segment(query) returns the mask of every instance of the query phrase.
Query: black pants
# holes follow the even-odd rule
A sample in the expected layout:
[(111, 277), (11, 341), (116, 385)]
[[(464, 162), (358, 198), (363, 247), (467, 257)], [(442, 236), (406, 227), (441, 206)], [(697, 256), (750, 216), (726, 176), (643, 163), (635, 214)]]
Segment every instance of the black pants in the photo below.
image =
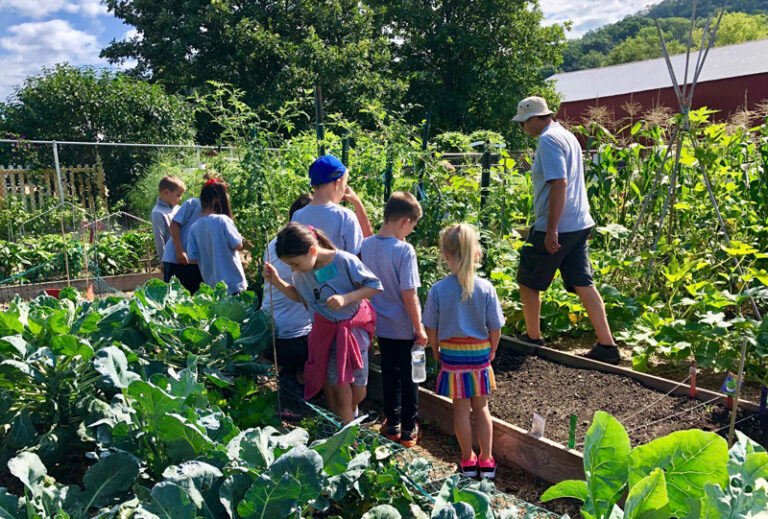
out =
[(415, 340), (399, 340), (378, 337), (378, 342), (381, 354), (384, 406), (388, 425), (400, 424), (403, 431), (411, 431), (415, 428), (415, 424), (418, 416), (418, 385), (412, 381), (411, 368), (411, 349)]
[(169, 262), (164, 262), (164, 282), (168, 283), (173, 276), (177, 277), (182, 285), (193, 295), (199, 288), (203, 281), (198, 265), (194, 264), (183, 265)]
[[(308, 335), (298, 337), (279, 339), (276, 340), (276, 347), (278, 358), (278, 364), (292, 372), (303, 372), (305, 364), (308, 358)], [(270, 361), (274, 361), (272, 348), (270, 346), (261, 352), (263, 356)]]

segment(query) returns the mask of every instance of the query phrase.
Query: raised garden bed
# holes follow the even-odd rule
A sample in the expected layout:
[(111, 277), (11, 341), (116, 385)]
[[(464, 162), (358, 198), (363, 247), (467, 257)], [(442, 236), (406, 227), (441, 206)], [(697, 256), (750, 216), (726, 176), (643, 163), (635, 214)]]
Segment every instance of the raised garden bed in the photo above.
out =
[[(162, 279), (162, 274), (158, 271), (148, 273), (141, 273), (111, 276), (83, 278), (70, 280), (69, 285), (82, 292), (86, 290), (92, 283), (95, 295), (112, 293), (116, 289), (122, 291), (130, 291), (152, 279)], [(32, 299), (44, 291), (65, 288), (68, 284), (66, 280), (57, 280), (52, 282), (18, 285), (0, 286), (0, 302), (10, 302), (17, 294), (24, 299)]]

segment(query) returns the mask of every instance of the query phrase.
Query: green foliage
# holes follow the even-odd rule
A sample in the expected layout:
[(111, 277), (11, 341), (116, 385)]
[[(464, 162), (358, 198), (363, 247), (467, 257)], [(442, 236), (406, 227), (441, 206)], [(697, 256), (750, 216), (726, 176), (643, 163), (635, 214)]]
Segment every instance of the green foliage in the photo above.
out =
[[(544, 502), (563, 497), (575, 498), (583, 502), (581, 513), (585, 519), (666, 519), (670, 517), (693, 519), (740, 517), (746, 518), (765, 510), (768, 467), (768, 455), (763, 448), (744, 435), (737, 432), (738, 439), (729, 452), (725, 440), (715, 433), (698, 430), (678, 431), (630, 450), (628, 434), (617, 420), (598, 410), (585, 439), (584, 466), (587, 481), (567, 480), (549, 488), (540, 498)], [(616, 503), (626, 494), (625, 510), (621, 510)]]
[[(189, 142), (195, 135), (192, 109), (183, 99), (166, 93), (162, 86), (148, 83), (124, 74), (84, 67), (74, 67), (67, 64), (59, 64), (52, 68), (44, 68), (40, 75), (28, 77), (22, 86), (17, 88), (7, 104), (0, 105), (0, 131), (10, 132), (41, 140), (55, 140), (157, 143), (176, 143)], [(126, 194), (122, 187), (138, 178), (140, 164), (147, 162), (152, 152), (134, 149), (88, 149), (60, 146), (59, 153), (62, 164), (96, 164), (98, 156), (103, 162), (110, 199), (116, 201)], [(18, 159), (11, 161), (9, 148), (5, 147), (0, 153), (0, 164), (18, 163), (40, 167), (51, 167), (53, 158), (49, 148), (17, 151)]]

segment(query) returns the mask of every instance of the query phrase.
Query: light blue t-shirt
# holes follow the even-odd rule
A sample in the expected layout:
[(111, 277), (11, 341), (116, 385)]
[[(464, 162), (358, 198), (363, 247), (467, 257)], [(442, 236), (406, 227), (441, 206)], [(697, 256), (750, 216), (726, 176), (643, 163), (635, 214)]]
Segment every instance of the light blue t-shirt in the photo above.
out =
[(534, 190), (535, 229), (539, 231), (547, 231), (550, 187), (548, 181), (565, 178), (567, 182), (565, 203), (558, 225), (558, 233), (579, 231), (596, 225), (589, 213), (589, 205), (585, 185), (581, 147), (575, 136), (553, 120), (540, 134), (531, 173)]
[(248, 288), (239, 254), (234, 248), (242, 243), (242, 238), (231, 218), (225, 215), (213, 214), (199, 218), (191, 227), (188, 234), (186, 251), (189, 259), (197, 261), (204, 283), (213, 288), (219, 281), (223, 281), (228, 287), (228, 295), (240, 292)]
[(375, 235), (363, 240), (361, 251), (361, 260), (382, 283), (384, 290), (369, 299), (377, 314), (376, 336), (390, 339), (405, 340), (415, 339), (414, 330), (403, 300), (401, 291), (421, 287), (415, 251), (412, 245), (393, 237), (382, 237)]
[(330, 202), (323, 205), (314, 205), (310, 204), (295, 212), (291, 221), (306, 225), (311, 225), (326, 234), (335, 247), (355, 255), (359, 254), (363, 238), (361, 227), (353, 211), (334, 203)]
[[(310, 333), (312, 326), (311, 316), (304, 304), (295, 301), (289, 298), (276, 288), (270, 290), (271, 284), (265, 281), (264, 285), (261, 309), (269, 312), (273, 307), (277, 338), (286, 339), (304, 336)], [(281, 279), (288, 280), (292, 279), (292, 271), (291, 267), (279, 259), (276, 254), (276, 238), (269, 243), (269, 256), (265, 250), (264, 257), (265, 262), (270, 261), (277, 271)]]
[(382, 285), (379, 279), (354, 255), (337, 249), (332, 263), (322, 269), (307, 272), (293, 271), (293, 284), (301, 297), (311, 311), (315, 312), (332, 321), (339, 321), (352, 318), (357, 314), (360, 305), (359, 301), (336, 310), (332, 310), (327, 306), (326, 301), (330, 296), (346, 294), (365, 286), (378, 290), (382, 290)]
[(450, 275), (434, 284), (430, 289), (424, 309), (422, 321), (425, 327), (438, 330), (438, 340), (444, 340), (456, 337), (471, 337), (477, 339), (486, 340), (489, 336), (489, 331), (501, 329), (505, 322), (499, 299), (493, 286), (488, 280), (475, 276), (474, 281), (474, 291), (471, 297), (465, 301), (461, 301), (462, 291), (457, 275)]
[[(195, 197), (186, 200), (176, 212), (172, 220), (181, 225), (180, 233), (183, 251), (187, 251), (188, 247), (188, 237), (191, 226), (201, 217), (202, 209), (199, 199)], [(170, 237), (166, 244), (162, 260), (163, 262), (176, 263), (175, 249), (173, 243), (173, 239)]]

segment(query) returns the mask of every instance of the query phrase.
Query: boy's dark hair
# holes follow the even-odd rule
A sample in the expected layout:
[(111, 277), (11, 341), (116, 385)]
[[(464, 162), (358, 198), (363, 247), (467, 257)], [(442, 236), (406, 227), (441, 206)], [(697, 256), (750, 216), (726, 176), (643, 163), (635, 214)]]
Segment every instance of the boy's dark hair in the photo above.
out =
[(203, 209), (209, 209), (215, 214), (222, 214), (232, 218), (230, 203), (226, 184), (217, 181), (213, 182), (208, 181), (203, 187), (200, 194), (200, 202)]
[(304, 193), (295, 199), (290, 207), (289, 212), (289, 221), (292, 220), (293, 214), (300, 209), (301, 209), (313, 201), (313, 195), (309, 193)]
[(168, 175), (161, 179), (158, 185), (158, 190), (161, 191), (168, 190), (172, 192), (175, 192), (180, 189), (186, 190), (184, 182), (179, 178), (172, 175)]
[(335, 250), (334, 246), (330, 240), (321, 230), (303, 225), (295, 222), (291, 222), (278, 232), (276, 242), (276, 253), (278, 258), (302, 256), (310, 252), (310, 248), (314, 246), (320, 246), (327, 249)]
[(408, 192), (398, 191), (392, 194), (387, 203), (384, 210), (384, 223), (405, 217), (417, 221), (421, 218), (423, 214), (422, 209), (418, 201), (414, 195)]

